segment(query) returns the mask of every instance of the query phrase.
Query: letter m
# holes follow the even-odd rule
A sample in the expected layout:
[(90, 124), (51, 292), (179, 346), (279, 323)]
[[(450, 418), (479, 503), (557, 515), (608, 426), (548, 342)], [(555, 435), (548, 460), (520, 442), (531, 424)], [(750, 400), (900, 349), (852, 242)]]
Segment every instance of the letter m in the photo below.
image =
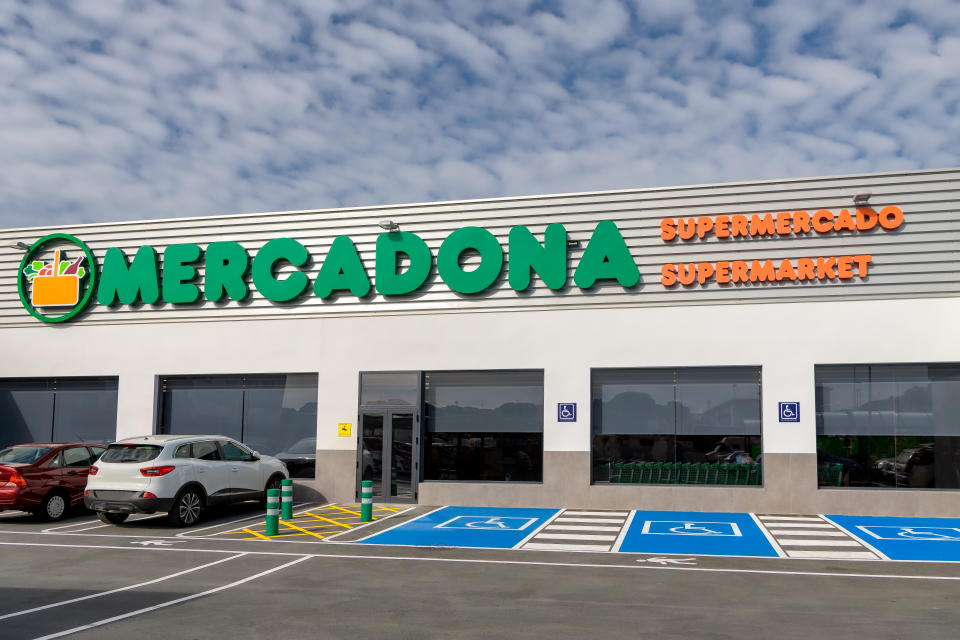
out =
[(156, 252), (151, 246), (142, 246), (138, 250), (132, 263), (128, 264), (126, 256), (120, 248), (111, 248), (107, 250), (103, 265), (100, 282), (97, 293), (97, 299), (100, 304), (109, 306), (118, 301), (126, 305), (134, 304), (138, 299), (147, 304), (155, 303), (159, 297), (159, 289)]

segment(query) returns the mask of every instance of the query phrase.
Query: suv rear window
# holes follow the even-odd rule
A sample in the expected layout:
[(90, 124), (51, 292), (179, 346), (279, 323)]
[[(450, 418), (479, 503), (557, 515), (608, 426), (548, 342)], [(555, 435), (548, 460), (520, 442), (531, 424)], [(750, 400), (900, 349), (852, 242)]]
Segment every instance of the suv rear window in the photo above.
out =
[(154, 445), (128, 444), (113, 444), (108, 447), (106, 451), (99, 459), (99, 461), (109, 463), (138, 463), (148, 461), (158, 457), (162, 450), (161, 446)]

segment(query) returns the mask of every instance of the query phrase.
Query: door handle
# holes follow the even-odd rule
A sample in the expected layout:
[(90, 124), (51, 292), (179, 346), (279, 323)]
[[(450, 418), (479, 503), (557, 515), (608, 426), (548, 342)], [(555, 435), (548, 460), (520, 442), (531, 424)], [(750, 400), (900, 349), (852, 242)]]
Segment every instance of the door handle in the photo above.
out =
[(70, 475), (78, 475), (79, 472), (75, 471), (68, 471), (67, 474)]

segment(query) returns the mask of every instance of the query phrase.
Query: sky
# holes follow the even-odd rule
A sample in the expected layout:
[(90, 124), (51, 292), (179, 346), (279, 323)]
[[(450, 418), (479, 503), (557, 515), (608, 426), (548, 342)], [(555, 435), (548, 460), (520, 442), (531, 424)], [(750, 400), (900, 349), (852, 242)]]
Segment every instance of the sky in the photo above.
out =
[(39, 2), (6, 0), (0, 11), (0, 228), (422, 202), (960, 166), (960, 0), (801, 0), (749, 2), (678, 0), (495, 0), (471, 1), (243, 0), (206, 2), (82, 0)]

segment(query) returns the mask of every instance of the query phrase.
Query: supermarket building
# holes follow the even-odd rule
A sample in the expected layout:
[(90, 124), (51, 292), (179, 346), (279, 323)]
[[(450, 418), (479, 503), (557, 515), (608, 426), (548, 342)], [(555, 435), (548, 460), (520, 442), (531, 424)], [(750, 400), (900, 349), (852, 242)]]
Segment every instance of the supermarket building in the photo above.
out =
[(298, 485), (331, 501), (355, 501), (360, 479), (373, 479), (378, 501), (437, 504), (960, 516), (960, 210), (958, 169), (438, 203), (0, 230), (0, 446), (30, 441), (115, 439), (152, 433), (218, 433), (241, 440), (254, 450), (286, 459)]

